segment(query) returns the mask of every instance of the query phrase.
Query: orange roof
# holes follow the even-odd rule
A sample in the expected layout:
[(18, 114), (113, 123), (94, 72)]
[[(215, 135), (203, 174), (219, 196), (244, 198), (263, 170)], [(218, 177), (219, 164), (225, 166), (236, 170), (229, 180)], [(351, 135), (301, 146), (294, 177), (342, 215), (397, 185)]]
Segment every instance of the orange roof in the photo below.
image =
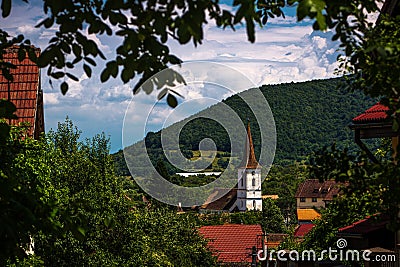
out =
[(260, 168), (260, 166), (256, 159), (255, 154), (253, 143), (250, 126), (250, 124), (248, 121), (247, 130), (247, 136), (246, 145), (245, 149), (247, 157), (247, 162), (244, 162), (242, 163), (246, 165), (242, 165), (247, 169), (253, 169)]
[(321, 217), (320, 213), (313, 209), (297, 209), (297, 215), (298, 221), (309, 221), (317, 219)]
[(275, 200), (279, 199), (279, 195), (262, 195), (262, 199), (271, 199)]
[(261, 241), (260, 237), (263, 233), (260, 225), (224, 224), (226, 225), (208, 226), (199, 227), (199, 233), (209, 240), (208, 247), (213, 250), (219, 261), (226, 263), (230, 262), (231, 263), (247, 262), (251, 263), (251, 250), (253, 246), (261, 247)]
[(357, 124), (362, 123), (375, 123), (382, 122), (386, 121), (389, 117), (387, 112), (390, 111), (388, 107), (378, 102), (378, 103), (373, 106), (365, 111), (365, 112), (352, 119), (352, 122)]
[[(19, 118), (16, 120), (12, 120), (11, 124), (16, 125), (22, 122), (28, 122), (31, 126), (28, 131), (28, 135), (32, 137), (38, 135), (37, 131), (44, 131), (44, 123), (43, 118), (38, 117), (43, 116), (43, 103), (42, 92), (40, 86), (40, 74), (38, 66), (27, 57), (21, 62), (18, 59), (18, 46), (9, 47), (3, 55), (3, 60), (16, 66), (16, 68), (9, 71), (13, 76), (13, 81), (9, 81), (2, 75), (0, 75), (0, 98), (5, 99), (9, 99), (17, 108), (16, 114)], [(40, 49), (34, 49), (38, 57), (40, 53)]]

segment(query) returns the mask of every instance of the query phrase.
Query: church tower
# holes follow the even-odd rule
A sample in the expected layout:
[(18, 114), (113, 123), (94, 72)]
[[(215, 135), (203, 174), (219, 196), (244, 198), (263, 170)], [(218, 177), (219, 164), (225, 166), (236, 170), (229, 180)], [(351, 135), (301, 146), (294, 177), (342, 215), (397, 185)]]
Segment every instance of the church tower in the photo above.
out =
[(250, 124), (248, 121), (247, 130), (247, 137), (245, 151), (246, 159), (238, 170), (237, 204), (236, 204), (239, 211), (254, 210), (262, 210), (261, 180), (261, 167), (257, 161), (255, 155), (252, 137), (250, 128)]

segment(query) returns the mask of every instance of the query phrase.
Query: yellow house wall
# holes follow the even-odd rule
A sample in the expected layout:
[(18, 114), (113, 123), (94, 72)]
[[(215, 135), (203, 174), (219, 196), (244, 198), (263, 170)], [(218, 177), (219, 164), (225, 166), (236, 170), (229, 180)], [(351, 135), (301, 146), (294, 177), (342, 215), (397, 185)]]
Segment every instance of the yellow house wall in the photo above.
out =
[(305, 208), (310, 208), (317, 207), (315, 208), (325, 207), (325, 202), (324, 204), (323, 198), (317, 198), (317, 202), (312, 202), (312, 198), (308, 198), (304, 199), (307, 201), (303, 202), (300, 202), (300, 198), (297, 198), (297, 207), (298, 209)]

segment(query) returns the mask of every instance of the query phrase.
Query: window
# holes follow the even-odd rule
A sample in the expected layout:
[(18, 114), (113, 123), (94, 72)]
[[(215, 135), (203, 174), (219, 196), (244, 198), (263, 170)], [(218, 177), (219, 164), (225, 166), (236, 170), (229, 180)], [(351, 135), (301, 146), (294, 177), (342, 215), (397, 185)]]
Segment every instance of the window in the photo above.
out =
[(257, 201), (253, 200), (253, 207), (255, 210), (256, 206), (256, 202)]
[(243, 178), (241, 178), (241, 185), (243, 188)]
[(256, 186), (256, 182), (254, 177), (252, 180), (252, 186), (255, 187)]
[(300, 202), (306, 202), (306, 198), (302, 197), (300, 198)]
[(312, 202), (317, 202), (317, 198), (312, 198)]

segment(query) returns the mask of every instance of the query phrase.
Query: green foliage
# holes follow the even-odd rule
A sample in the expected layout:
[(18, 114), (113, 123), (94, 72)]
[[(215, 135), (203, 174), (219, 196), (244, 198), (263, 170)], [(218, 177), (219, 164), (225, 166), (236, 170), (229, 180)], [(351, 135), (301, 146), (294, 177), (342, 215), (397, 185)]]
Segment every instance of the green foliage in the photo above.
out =
[(0, 147), (0, 236), (1, 241), (0, 245), (0, 265), (5, 265), (6, 262), (22, 259), (27, 256), (25, 252), (31, 242), (31, 238), (39, 229), (49, 233), (59, 230), (60, 226), (56, 219), (56, 217), (59, 211), (58, 207), (57, 198), (61, 192), (51, 183), (51, 169), (47, 163), (50, 159), (39, 142), (27, 138), (21, 139), (26, 135), (24, 127), (12, 127), (9, 135), (5, 141)]
[(283, 233), (287, 231), (287, 229), (284, 223), (284, 218), (281, 211), (274, 200), (268, 199), (263, 199), (263, 211), (251, 211), (241, 212), (214, 214), (215, 213), (207, 214), (200, 214), (198, 223), (202, 225), (218, 225), (227, 223), (240, 224), (259, 224), (262, 228), (265, 233)]
[[(200, 266), (215, 266), (215, 259), (206, 248), (206, 241), (197, 234), (195, 217), (189, 214), (178, 214), (174, 211), (161, 206), (154, 208), (147, 206), (142, 200), (142, 195), (132, 182), (114, 175), (113, 162), (109, 154), (109, 140), (103, 133), (85, 141), (80, 141), (80, 132), (67, 117), (66, 122), (58, 124), (58, 129), (51, 132), (38, 141), (25, 138), (21, 140), (18, 128), (13, 137), (7, 140), (7, 146), (0, 149), (1, 163), (0, 176), (1, 241), (0, 265), (37, 266)], [(26, 252), (32, 239), (34, 243), (34, 254), (29, 256)]]
[(283, 233), (287, 230), (284, 224), (284, 218), (279, 208), (273, 200), (268, 198), (264, 200), (263, 201), (263, 212), (262, 210), (263, 218), (261, 224), (264, 232), (267, 233)]
[[(58, 198), (59, 204), (68, 214), (67, 221), (63, 217), (58, 218), (63, 227), (68, 228), (64, 234), (49, 234), (42, 231), (34, 236), (35, 244), (35, 254), (43, 260), (45, 265), (58, 266), (83, 265), (88, 266), (211, 266), (216, 262), (205, 246), (205, 241), (197, 235), (194, 220), (188, 215), (179, 216), (175, 212), (164, 208), (150, 209), (146, 208), (141, 200), (141, 196), (135, 188), (128, 185), (132, 182), (119, 180), (113, 173), (113, 163), (109, 153), (109, 140), (102, 134), (94, 137), (83, 142), (79, 140), (80, 132), (68, 118), (65, 123), (59, 123), (57, 131), (49, 133), (46, 140), (47, 154), (51, 155), (52, 161), (48, 163), (52, 173), (52, 184), (62, 193)], [(74, 224), (75, 228), (67, 227)]]
[(272, 166), (265, 180), (262, 185), (262, 191), (263, 195), (278, 195), (279, 197), (276, 201), (276, 205), (280, 208), (282, 212), (289, 221), (292, 224), (296, 223), (297, 218), (296, 213), (296, 205), (295, 194), (299, 184), (304, 181), (308, 177), (308, 173), (307, 166), (299, 163), (294, 163), (296, 164), (285, 166), (281, 166), (276, 164)]

